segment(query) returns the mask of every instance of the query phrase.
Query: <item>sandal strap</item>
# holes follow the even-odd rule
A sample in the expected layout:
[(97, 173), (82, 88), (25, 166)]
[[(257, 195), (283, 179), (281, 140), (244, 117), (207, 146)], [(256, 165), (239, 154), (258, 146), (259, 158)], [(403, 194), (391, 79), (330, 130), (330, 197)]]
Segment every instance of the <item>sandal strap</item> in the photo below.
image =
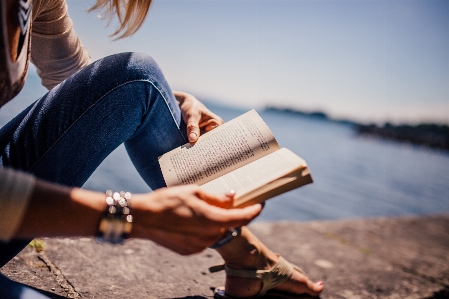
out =
[(283, 258), (279, 255), (279, 260), (277, 264), (273, 268), (269, 270), (260, 270), (258, 271), (261, 276), (262, 282), (262, 288), (257, 296), (261, 296), (265, 295), (268, 290), (272, 289), (281, 284), (289, 280), (293, 274), (294, 270), (293, 266)]
[(210, 273), (213, 273), (218, 272), (224, 270), (225, 270), (225, 264), (220, 264), (222, 265), (217, 265), (209, 267), (208, 269)]
[(284, 283), (290, 279), (295, 269), (300, 272), (304, 273), (300, 268), (296, 266), (291, 264), (287, 261), (281, 256), (279, 256), (279, 260), (274, 267), (269, 270), (248, 270), (234, 269), (224, 265), (215, 266), (208, 269), (211, 273), (223, 270), (225, 270), (227, 275), (232, 276), (246, 278), (256, 278), (262, 280), (262, 288), (256, 296), (261, 296), (265, 295), (267, 291), (274, 288), (280, 284)]

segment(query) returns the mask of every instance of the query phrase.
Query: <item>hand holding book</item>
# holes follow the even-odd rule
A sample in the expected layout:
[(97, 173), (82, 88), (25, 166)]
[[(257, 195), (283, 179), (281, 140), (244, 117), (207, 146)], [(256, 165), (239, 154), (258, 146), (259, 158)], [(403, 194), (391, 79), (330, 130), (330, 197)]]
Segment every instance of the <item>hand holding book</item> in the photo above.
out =
[(195, 144), (186, 144), (167, 153), (160, 157), (159, 161), (167, 186), (173, 186), (187, 184), (199, 184), (204, 191), (213, 194), (220, 195), (232, 189), (236, 192), (234, 200), (234, 207), (242, 207), (262, 202), (270, 198), (312, 182), (310, 173), (305, 161), (288, 149), (280, 148), (274, 136), (266, 124), (254, 109), (232, 120), (201, 136)]

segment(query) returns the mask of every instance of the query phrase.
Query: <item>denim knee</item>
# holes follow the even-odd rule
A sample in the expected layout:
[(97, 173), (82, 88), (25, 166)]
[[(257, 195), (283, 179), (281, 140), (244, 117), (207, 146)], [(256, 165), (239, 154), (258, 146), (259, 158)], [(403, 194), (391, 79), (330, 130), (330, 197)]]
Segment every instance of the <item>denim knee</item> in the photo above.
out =
[[(73, 139), (83, 143), (90, 139), (93, 144), (98, 144), (99, 138), (110, 140), (114, 134), (114, 146), (117, 146), (135, 133), (137, 128), (141, 128), (144, 122), (151, 119), (156, 102), (170, 110), (166, 116), (179, 127), (181, 120), (179, 108), (173, 95), (157, 63), (149, 55), (138, 53), (123, 53), (109, 56), (94, 62), (55, 87), (27, 110), (26, 115), (22, 115), (7, 125), (10, 130), (2, 130), (6, 143), (1, 145), (0, 153), (4, 154), (2, 161), (3, 165), (42, 175), (46, 180), (54, 180), (59, 174), (48, 177), (44, 176), (50, 171), (43, 169), (41, 174), (38, 169), (47, 167), (46, 161), (53, 165), (58, 161), (66, 161), (66, 159), (57, 159), (61, 153), (55, 153), (58, 144), (65, 144), (66, 136), (70, 136), (67, 144), (73, 143)], [(119, 127), (116, 122), (109, 123), (112, 119), (114, 114), (116, 119), (126, 120)], [(60, 182), (66, 184), (74, 184), (78, 185), (81, 179), (74, 182)], [(14, 147), (14, 151), (4, 151), (8, 146)], [(102, 154), (107, 155), (113, 149), (105, 150)], [(83, 135), (93, 136), (92, 140)], [(79, 153), (71, 156), (78, 157)], [(57, 172), (62, 173), (63, 169)]]
[[(105, 94), (122, 85), (137, 82), (147, 82), (155, 88), (154, 92), (160, 93), (172, 110), (176, 109), (177, 104), (170, 87), (156, 61), (148, 54), (133, 52), (126, 52), (112, 55), (104, 58), (94, 63), (93, 70), (95, 79), (97, 83), (95, 89), (96, 89), (98, 85), (102, 86), (104, 83), (108, 86), (109, 90), (98, 91)], [(107, 77), (108, 82), (104, 82)]]
[[(142, 53), (132, 52), (116, 54), (102, 59), (107, 63), (101, 63), (101, 65), (106, 67), (107, 71), (113, 74), (117, 74), (123, 80), (122, 84), (128, 83), (130, 81), (148, 81), (154, 84), (158, 87), (162, 86), (161, 83), (166, 83), (162, 71), (155, 60), (150, 55)], [(168, 88), (168, 84), (165, 84), (164, 88)]]

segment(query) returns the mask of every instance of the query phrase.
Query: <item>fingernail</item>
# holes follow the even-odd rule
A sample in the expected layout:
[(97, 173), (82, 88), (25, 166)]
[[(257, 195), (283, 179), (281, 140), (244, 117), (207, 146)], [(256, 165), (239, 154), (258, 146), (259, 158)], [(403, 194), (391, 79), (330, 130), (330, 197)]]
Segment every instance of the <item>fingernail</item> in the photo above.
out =
[(230, 198), (233, 197), (234, 197), (235, 193), (235, 191), (231, 189), (231, 190), (225, 193), (226, 196)]
[(190, 141), (195, 140), (197, 139), (197, 134), (193, 132), (191, 132), (189, 136), (189, 140), (192, 140)]
[(323, 282), (322, 281), (318, 281), (316, 284), (321, 286), (322, 284), (323, 286)]

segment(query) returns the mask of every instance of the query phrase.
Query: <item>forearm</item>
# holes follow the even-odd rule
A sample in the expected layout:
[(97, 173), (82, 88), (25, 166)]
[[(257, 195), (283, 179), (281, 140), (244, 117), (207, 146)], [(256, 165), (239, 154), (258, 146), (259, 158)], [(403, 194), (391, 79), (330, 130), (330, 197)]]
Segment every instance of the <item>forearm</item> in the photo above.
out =
[[(152, 240), (181, 254), (190, 254), (199, 252), (217, 241), (229, 227), (236, 227), (246, 225), (260, 213), (261, 209), (260, 204), (240, 209), (225, 209), (232, 205), (232, 198), (226, 196), (218, 197), (207, 194), (197, 185), (187, 185), (160, 189), (150, 193), (133, 195), (130, 202), (133, 218), (133, 229), (130, 236), (136, 238), (143, 238)], [(104, 193), (75, 188), (68, 188), (40, 181), (37, 182), (29, 201), (22, 221), (14, 237), (19, 238), (32, 238), (38, 236), (95, 236), (103, 212), (107, 206)]]
[(67, 4), (61, 0), (42, 0), (34, 2), (33, 6), (32, 37), (31, 60), (37, 68), (37, 73), (42, 78), (42, 83), (46, 88), (50, 89), (90, 63), (90, 58), (88, 52), (82, 45), (73, 28), (68, 12)]
[(105, 197), (103, 193), (85, 190), (84, 189), (63, 187), (41, 181), (38, 181), (33, 191), (26, 211), (21, 224), (16, 233), (16, 238), (27, 238), (39, 236), (91, 236), (95, 235), (98, 224), (102, 214), (106, 206)]

